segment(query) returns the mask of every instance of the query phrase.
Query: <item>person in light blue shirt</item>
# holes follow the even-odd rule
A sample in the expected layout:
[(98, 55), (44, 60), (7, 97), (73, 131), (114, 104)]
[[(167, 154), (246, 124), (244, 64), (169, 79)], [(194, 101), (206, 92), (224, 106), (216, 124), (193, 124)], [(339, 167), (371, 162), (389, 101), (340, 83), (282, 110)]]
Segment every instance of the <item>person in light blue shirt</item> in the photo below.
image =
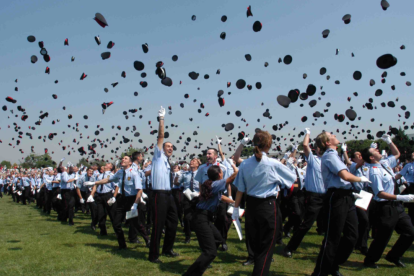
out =
[(74, 224), (73, 220), (74, 216), (74, 210), (76, 194), (75, 187), (75, 183), (74, 183), (77, 179), (74, 171), (74, 167), (69, 167), (68, 171), (66, 167), (62, 167), (61, 180), (60, 186), (61, 190), (62, 204), (62, 209), (60, 214), (61, 222), (66, 223), (68, 219), (68, 226), (73, 226)]
[[(96, 226), (98, 222), (97, 213), (97, 207), (96, 203), (93, 199), (93, 197), (90, 197), (92, 188), (90, 188), (83, 183), (88, 182), (92, 182), (96, 181), (93, 175), (94, 170), (90, 167), (86, 170), (86, 174), (81, 176), (77, 181), (76, 192), (80, 202), (81, 206), (82, 212), (87, 214), (91, 213), (91, 223), (90, 227), (94, 232), (96, 230)], [(87, 200), (91, 198), (93, 200)]]
[(217, 247), (218, 241), (222, 239), (222, 235), (215, 226), (213, 222), (213, 218), (222, 197), (222, 193), (236, 177), (238, 170), (235, 166), (234, 169), (234, 173), (226, 179), (223, 178), (224, 173), (218, 165), (211, 165), (207, 172), (209, 179), (204, 182), (200, 187), (200, 200), (196, 207), (195, 217), (192, 219), (191, 224), (196, 234), (202, 253), (183, 275), (185, 276), (198, 275), (202, 275), (217, 255)]
[[(195, 158), (190, 161), (190, 171), (184, 172), (178, 180), (183, 187), (184, 192), (188, 189), (192, 192), (199, 192), (199, 188), (200, 184), (195, 178), (199, 166), (202, 162), (197, 158)], [(192, 217), (192, 213), (194, 210), (195, 205), (198, 201), (198, 197), (190, 201), (185, 195), (182, 201), (184, 216), (183, 222), (184, 224), (185, 242), (186, 244), (190, 243), (191, 237), (191, 229), (190, 225)]]
[[(323, 207), (326, 190), (322, 179), (321, 170), (321, 150), (316, 146), (315, 151), (313, 154), (309, 145), (311, 132), (309, 128), (305, 128), (304, 132), (305, 134), (303, 142), (303, 150), (305, 158), (307, 162), (305, 182), (305, 194), (304, 207), (305, 213), (302, 221), (298, 228), (294, 233), (288, 244), (285, 248), (283, 254), (286, 257), (292, 257), (293, 253), (299, 246), (306, 234), (317, 219)], [(324, 226), (318, 223), (318, 227), (319, 231), (323, 231)]]
[[(98, 223), (100, 230), (100, 235), (104, 236), (108, 235), (106, 228), (106, 218), (108, 214), (112, 224), (114, 219), (116, 207), (117, 206), (115, 197), (114, 196), (115, 191), (118, 186), (118, 182), (108, 182), (108, 183), (93, 187), (93, 190), (91, 194), (94, 198), (97, 206), (97, 215)], [(114, 176), (115, 168), (114, 164), (108, 163), (104, 166), (102, 166), (104, 172), (99, 176), (98, 181), (102, 179), (109, 179)], [(114, 202), (111, 204), (112, 200)]]
[[(395, 180), (399, 181), (403, 178), (405, 178), (406, 182), (409, 182), (406, 184), (407, 188), (403, 191), (403, 194), (414, 194), (414, 153), (412, 153), (409, 161), (398, 174), (395, 175)], [(408, 214), (411, 218), (413, 225), (414, 223), (414, 205), (412, 204), (407, 204), (408, 212)]]
[[(136, 171), (131, 167), (132, 161), (129, 156), (123, 156), (121, 163), (122, 169), (118, 171), (113, 175), (108, 178), (104, 178), (96, 182), (92, 181), (86, 182), (83, 184), (88, 186), (93, 185), (97, 185), (98, 190), (100, 185), (104, 185), (110, 182), (118, 183), (118, 186), (115, 187), (115, 191), (112, 197), (108, 196), (107, 204), (111, 205), (116, 203), (115, 212), (113, 216), (113, 227), (118, 239), (119, 248), (123, 249), (127, 248), (124, 235), (122, 228), (122, 222), (126, 212), (136, 210), (138, 209), (138, 203), (140, 202), (142, 193), (142, 186), (141, 179)], [(149, 240), (144, 227), (140, 224), (137, 216), (130, 219), (130, 224), (129, 239), (131, 243), (138, 243), (137, 236), (138, 230), (145, 240), (149, 247)]]
[(164, 122), (165, 110), (162, 106), (158, 113), (159, 126), (158, 133), (157, 144), (156, 144), (152, 161), (151, 174), (151, 182), (153, 191), (150, 204), (152, 214), (154, 214), (154, 220), (152, 228), (151, 241), (151, 245), (149, 255), (149, 260), (154, 263), (161, 263), (159, 257), (160, 241), (164, 226), (165, 228), (165, 235), (162, 253), (167, 256), (174, 257), (178, 256), (179, 254), (173, 251), (173, 247), (176, 235), (178, 220), (177, 208), (171, 190), (173, 186), (172, 172), (169, 160), (173, 153), (174, 147), (171, 142), (164, 142)]
[(28, 202), (29, 206), (31, 202), (30, 201), (31, 183), (29, 178), (27, 174), (24, 174), (23, 178), (22, 176), (20, 182), (21, 182), (21, 186), (24, 190), (22, 192), (22, 201), (23, 205), (26, 205)]
[(53, 183), (52, 185), (53, 177), (53, 171), (46, 170), (43, 175), (43, 183), (40, 188), (44, 188), (44, 193), (45, 203), (43, 209), (44, 213), (50, 215), (51, 210), (52, 206), (52, 200), (53, 194), (52, 189)]
[(269, 271), (275, 245), (278, 228), (276, 224), (277, 220), (278, 206), (276, 202), (276, 197), (280, 186), (290, 189), (296, 179), (296, 174), (277, 160), (268, 157), (267, 154), (271, 147), (272, 143), (272, 136), (266, 131), (257, 131), (254, 136), (252, 141), (254, 146), (254, 155), (242, 162), (239, 167), (239, 171), (234, 183), (238, 190), (236, 196), (235, 205), (232, 217), (234, 221), (239, 221), (239, 208), (243, 193), (247, 193), (246, 204), (246, 239), (248, 239), (254, 256), (254, 262), (253, 275), (267, 275)]
[(362, 157), (370, 166), (369, 178), (372, 183), (371, 185), (375, 195), (374, 200), (376, 201), (375, 208), (376, 218), (374, 222), (377, 230), (374, 239), (371, 244), (364, 260), (364, 266), (371, 268), (377, 268), (376, 262), (380, 259), (393, 233), (395, 228), (400, 236), (385, 258), (389, 262), (393, 263), (398, 267), (405, 267), (404, 263), (402, 263), (400, 259), (408, 248), (413, 244), (414, 238), (414, 228), (410, 217), (405, 213), (404, 208), (400, 201), (405, 202), (414, 202), (414, 195), (410, 194), (404, 195), (399, 195), (399, 190), (395, 183), (394, 175), (392, 170), (397, 164), (396, 160), (400, 154), (397, 148), (388, 135), (384, 135), (385, 139), (391, 150), (393, 158), (384, 161), (378, 149), (376, 148), (367, 148), (362, 151)]
[(326, 188), (328, 189), (325, 202), (325, 209), (328, 215), (327, 226), (327, 231), (320, 250), (315, 268), (312, 275), (325, 275), (332, 274), (339, 275), (339, 265), (346, 261), (354, 249), (358, 236), (358, 222), (353, 191), (352, 182), (370, 182), (365, 176), (357, 177), (350, 173), (347, 167), (340, 158), (336, 150), (340, 142), (334, 134), (327, 132), (323, 132), (316, 137), (316, 145), (323, 154), (321, 160), (321, 171), (323, 180)]

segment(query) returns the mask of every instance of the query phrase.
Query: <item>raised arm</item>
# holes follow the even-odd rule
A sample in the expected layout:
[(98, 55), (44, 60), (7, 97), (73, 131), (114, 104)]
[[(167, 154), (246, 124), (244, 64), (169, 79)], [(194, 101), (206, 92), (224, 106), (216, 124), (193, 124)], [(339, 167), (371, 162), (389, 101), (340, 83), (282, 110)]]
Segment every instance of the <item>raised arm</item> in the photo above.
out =
[(162, 149), (164, 141), (164, 125), (165, 107), (164, 109), (161, 105), (161, 109), (158, 111), (159, 125), (158, 136), (157, 145), (159, 149)]
[(240, 158), (242, 151), (245, 145), (251, 140), (250, 137), (246, 137), (242, 139), (241, 142), (235, 152), (234, 157), (234, 162), (237, 164), (239, 164), (243, 161)]
[(400, 153), (397, 147), (396, 146), (392, 141), (390, 136), (386, 134), (385, 134), (380, 138), (383, 140), (387, 143), (390, 148), (391, 152), (391, 154), (396, 158), (394, 159), (398, 160), (400, 156)]
[(222, 139), (219, 139), (216, 135), (216, 139), (218, 144), (218, 149), (220, 156), (223, 161), (225, 160), (225, 157), (222, 151), (221, 144)]
[(342, 149), (345, 162), (345, 163), (348, 167), (349, 168), (352, 164), (352, 163), (349, 158), (347, 152), (347, 147), (345, 143), (344, 142), (341, 146), (341, 150)]
[(305, 136), (303, 140), (303, 148), (305, 156), (308, 158), (310, 153), (311, 153), (311, 150), (309, 146), (310, 134), (310, 130), (309, 128), (305, 128)]

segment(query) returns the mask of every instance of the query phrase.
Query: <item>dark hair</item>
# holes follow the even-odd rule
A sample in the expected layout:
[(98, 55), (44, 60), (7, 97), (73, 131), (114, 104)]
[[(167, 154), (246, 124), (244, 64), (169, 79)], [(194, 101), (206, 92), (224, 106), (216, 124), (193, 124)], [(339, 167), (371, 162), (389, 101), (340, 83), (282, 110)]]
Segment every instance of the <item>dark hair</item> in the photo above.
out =
[(324, 153), (327, 149), (326, 143), (329, 141), (329, 137), (327, 136), (327, 132), (324, 131), (318, 135), (315, 139), (315, 140), (317, 147), (319, 147), (321, 154), (325, 154)]
[(115, 171), (115, 167), (116, 168), (114, 164), (113, 163), (109, 163), (111, 164), (111, 172)]
[(370, 156), (371, 158), (372, 154), (369, 150), (370, 150), (369, 146), (368, 148), (364, 148), (361, 152), (362, 157), (365, 162), (367, 163), (371, 163)]
[(74, 173), (73, 167), (71, 167), (73, 166), (69, 167), (68, 174), (70, 175)]
[(58, 174), (59, 173), (62, 173), (63, 171), (63, 166), (59, 166), (57, 169)]
[(218, 152), (217, 149), (213, 148), (208, 148), (207, 151), (212, 150), (213, 150), (216, 156), (218, 156)]
[(139, 151), (135, 151), (131, 156), (132, 162), (136, 161), (140, 155), (143, 155), (143, 153)]
[(259, 130), (255, 135), (252, 142), (255, 146), (254, 150), (254, 154), (257, 161), (260, 162), (262, 158), (262, 151), (266, 151), (270, 149), (272, 142), (272, 138), (269, 132)]
[(212, 188), (211, 186), (213, 182), (219, 179), (219, 175), (221, 171), (220, 167), (216, 165), (214, 165), (210, 167), (207, 172), (209, 179), (204, 182), (200, 187), (200, 201), (204, 201), (208, 200), (212, 197), (211, 190), (212, 192)]
[(87, 171), (92, 170), (93, 172), (93, 168), (92, 167), (88, 167)]

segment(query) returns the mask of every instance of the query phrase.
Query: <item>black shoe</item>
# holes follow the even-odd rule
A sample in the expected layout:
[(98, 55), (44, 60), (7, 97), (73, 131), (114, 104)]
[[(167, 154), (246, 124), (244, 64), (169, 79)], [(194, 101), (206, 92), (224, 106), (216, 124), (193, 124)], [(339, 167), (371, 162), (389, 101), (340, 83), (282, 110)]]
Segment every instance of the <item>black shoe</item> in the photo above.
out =
[(338, 270), (334, 272), (330, 275), (335, 276), (344, 276), (338, 271), (340, 270)]
[(184, 242), (185, 244), (189, 244), (191, 240), (191, 238), (186, 238)]
[(182, 221), (180, 223), (181, 227), (184, 227), (184, 225)]
[(398, 267), (402, 267), (402, 268), (406, 267), (405, 264), (398, 259), (393, 259), (388, 256), (388, 255), (384, 258), (389, 262), (393, 263)]
[(100, 236), (107, 236), (108, 235), (107, 232), (100, 232)]
[(227, 244), (223, 243), (225, 244), (221, 244), (223, 245), (218, 249), (221, 251), (225, 252), (229, 249), (228, 248)]
[(278, 240), (280, 241), (276, 241), (277, 246), (278, 245), (285, 246), (287, 245), (282, 241), (284, 240)]
[(168, 252), (164, 252), (162, 255), (169, 257), (175, 257), (179, 256), (179, 253), (177, 253), (172, 250)]
[(128, 241), (131, 243), (138, 244), (142, 244), (142, 242), (138, 239), (134, 241)]
[(252, 265), (254, 264), (254, 260), (249, 258), (244, 262), (243, 261), (243, 266), (247, 266)]
[(150, 248), (150, 241), (149, 239), (146, 243), (146, 247), (149, 248)]
[(163, 263), (160, 259), (156, 259), (154, 260), (150, 260), (150, 262), (158, 264), (162, 264)]
[(292, 258), (292, 252), (288, 249), (285, 247), (285, 249), (283, 251), (283, 256), (288, 258)]
[(364, 266), (368, 268), (370, 268), (377, 269), (378, 267), (378, 265), (373, 262), (370, 262), (364, 261)]
[(120, 250), (126, 250), (127, 248), (126, 244), (125, 246), (121, 246), (117, 249)]
[(96, 227), (93, 225), (90, 226), (93, 231), (96, 231)]
[(208, 265), (207, 269), (209, 269), (214, 268), (210, 265)]
[(368, 249), (366, 248), (359, 247), (361, 248), (357, 248), (355, 249), (359, 250), (362, 255), (366, 256), (366, 255), (368, 251)]
[(284, 232), (285, 236), (286, 237), (291, 238), (291, 236), (290, 232)]
[(68, 224), (69, 226), (73, 226), (75, 224), (73, 222), (69, 222)]

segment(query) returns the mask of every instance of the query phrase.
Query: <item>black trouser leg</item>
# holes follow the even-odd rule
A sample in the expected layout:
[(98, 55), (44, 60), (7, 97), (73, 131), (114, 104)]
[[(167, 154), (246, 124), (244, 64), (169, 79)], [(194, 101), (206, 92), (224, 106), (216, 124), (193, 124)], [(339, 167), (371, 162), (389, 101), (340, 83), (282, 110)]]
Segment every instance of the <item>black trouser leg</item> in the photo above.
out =
[(149, 239), (148, 237), (149, 233), (147, 232), (146, 225), (146, 216), (147, 210), (146, 205), (141, 202), (138, 205), (138, 218), (139, 228), (141, 232), (145, 233), (146, 238), (147, 236), (147, 240)]
[(66, 189), (62, 191), (62, 200), (63, 204), (62, 215), (61, 217), (63, 222), (66, 222), (67, 219), (69, 219), (69, 223), (73, 223), (74, 214), (74, 210), (75, 200), (73, 193), (74, 193), (74, 190), (72, 190)]
[(210, 220), (207, 215), (203, 214), (197, 213), (193, 219), (191, 223), (193, 228), (196, 233), (197, 238), (202, 252), (195, 262), (192, 264), (184, 275), (193, 276), (202, 275), (207, 268), (210, 263), (216, 258), (217, 254), (217, 249), (218, 243), (220, 243), (222, 238), (220, 233), (214, 225)]
[(113, 194), (101, 194), (97, 193), (96, 196), (95, 203), (96, 201), (97, 209), (98, 225), (100, 229), (100, 233), (101, 235), (105, 235), (107, 234), (106, 223), (106, 218), (108, 214), (106, 209), (111, 209), (111, 207), (107, 208), (107, 200), (108, 200), (112, 197), (111, 195)]
[(52, 206), (52, 204), (53, 192), (50, 190), (46, 190), (45, 193), (45, 200), (46, 202), (45, 207), (45, 211), (50, 214)]
[(180, 221), (180, 225), (182, 223), (183, 213), (182, 202), (183, 192), (179, 189), (173, 189), (172, 192), (177, 211), (178, 219)]
[(277, 223), (277, 209), (276, 198), (260, 199), (248, 196), (247, 198), (246, 215), (246, 221), (245, 225), (246, 231), (246, 238), (250, 239), (250, 244), (254, 253), (254, 263), (255, 263), (252, 275), (268, 275), (276, 241)]
[(324, 194), (320, 194), (308, 192), (306, 192), (305, 203), (306, 209), (303, 220), (297, 231), (295, 231), (287, 246), (287, 250), (292, 251), (296, 250), (299, 246), (307, 232), (309, 231), (317, 218), (321, 209), (323, 208), (324, 200)]
[[(137, 235), (139, 232), (146, 242), (149, 240), (145, 227), (139, 223), (139, 209), (138, 211), (138, 217), (131, 218), (129, 221), (129, 231), (128, 235), (129, 241), (133, 242), (137, 240)], [(130, 210), (134, 203), (135, 202), (136, 196), (129, 196), (127, 197), (126, 198), (125, 213)]]
[(351, 253), (356, 243), (358, 236), (357, 223), (357, 219), (354, 201), (351, 190), (329, 189), (325, 203), (325, 207), (328, 211), (327, 226), (327, 230), (317, 261), (314, 272), (314, 275), (325, 274), (329, 274), (338, 270), (338, 264), (345, 262)]
[(369, 222), (368, 211), (358, 208), (356, 208), (357, 215), (358, 219), (358, 239), (356, 244), (356, 248), (363, 249), (368, 249), (368, 245), (367, 244), (368, 240)]
[(82, 203), (81, 205), (82, 211), (83, 213), (88, 212), (90, 208), (90, 204), (87, 203), (87, 200), (90, 195), (90, 191), (88, 190), (86, 191), (80, 191), (81, 193), (82, 198), (84, 201), (83, 205)]
[(148, 197), (147, 204), (147, 219), (146, 224), (148, 225), (152, 225), (153, 221), (153, 217), (152, 206), (153, 202), (152, 198), (153, 194), (151, 190), (146, 190), (145, 194), (146, 193)]
[(385, 203), (377, 202), (375, 227), (376, 231), (375, 237), (370, 246), (365, 259), (366, 262), (377, 262), (381, 257), (391, 237), (394, 230), (398, 228), (399, 238), (387, 255), (395, 259), (399, 259), (410, 246), (413, 242), (414, 236), (414, 230), (410, 218), (404, 211), (400, 203), (396, 203), (400, 206), (394, 206), (395, 203)]
[[(411, 221), (414, 225), (414, 204), (410, 203), (407, 203), (406, 206), (408, 209), (408, 214), (411, 219)], [(404, 190), (403, 194), (414, 194), (414, 183), (410, 183), (410, 186)]]
[(116, 198), (116, 204), (115, 208), (113, 224), (113, 228), (116, 234), (118, 241), (119, 247), (121, 248), (125, 248), (126, 246), (125, 240), (124, 233), (122, 229), (122, 223), (124, 216), (125, 211), (126, 213), (126, 197), (123, 197), (120, 193)]
[(160, 241), (163, 227), (165, 226), (165, 235), (163, 248), (163, 252), (168, 252), (172, 250), (175, 240), (176, 233), (178, 221), (177, 211), (173, 196), (170, 194), (153, 191), (152, 208), (154, 215), (154, 221), (152, 229), (151, 239), (151, 243), (149, 257), (150, 261), (158, 259), (159, 253)]
[(223, 238), (224, 244), (225, 242), (226, 244), (228, 231), (230, 227), (232, 222), (231, 218), (232, 217), (227, 214), (227, 204), (224, 202), (220, 202), (217, 208), (216, 217), (214, 224), (222, 236)]
[(62, 204), (61, 200), (60, 200), (56, 197), (61, 193), (60, 188), (61, 187), (55, 187), (57, 188), (52, 188), (53, 195), (52, 202), (52, 206), (54, 210), (58, 213), (58, 216), (60, 216), (61, 208)]
[[(97, 206), (96, 202), (89, 202), (91, 203), (87, 203), (89, 207), (91, 214), (91, 226), (96, 226), (98, 223), (98, 213)], [(96, 199), (96, 195), (94, 199), (95, 201)]]
[(28, 200), (29, 204), (30, 202), (29, 196), (30, 194), (30, 187), (24, 187), (24, 189), (22, 193), (22, 201), (23, 205), (26, 205)]
[(184, 218), (184, 232), (187, 239), (191, 237), (191, 225), (192, 213), (193, 211), (191, 207), (191, 202), (184, 196), (182, 204), (183, 204)]

